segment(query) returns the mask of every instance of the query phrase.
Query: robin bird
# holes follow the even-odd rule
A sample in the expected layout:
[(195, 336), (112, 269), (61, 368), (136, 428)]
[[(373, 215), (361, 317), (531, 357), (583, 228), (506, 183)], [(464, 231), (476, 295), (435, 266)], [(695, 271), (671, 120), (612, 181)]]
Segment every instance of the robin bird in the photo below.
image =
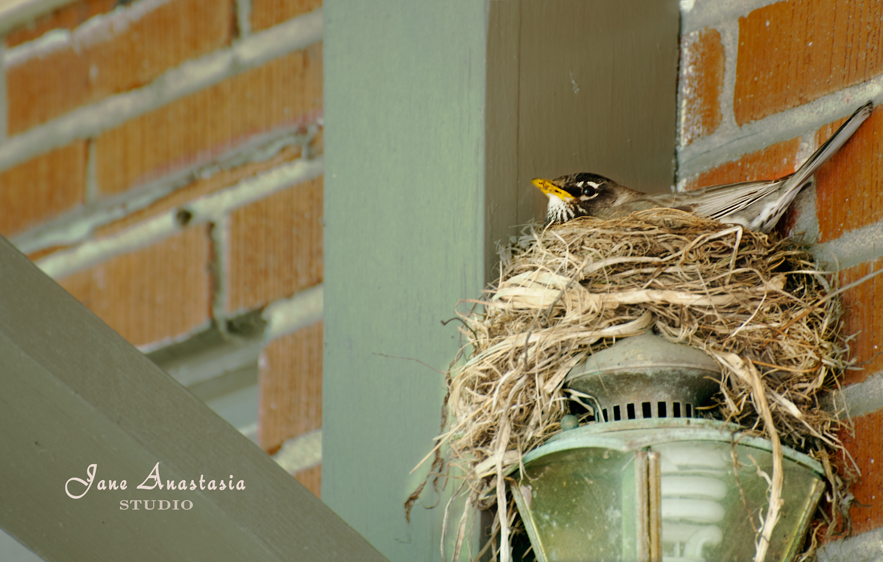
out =
[(549, 180), (537, 178), (531, 181), (549, 198), (546, 224), (558, 224), (582, 216), (592, 216), (605, 219), (628, 214), (635, 211), (659, 207), (679, 209), (726, 223), (738, 224), (755, 231), (768, 232), (774, 227), (802, 187), (810, 183), (812, 176), (852, 135), (870, 114), (874, 104), (870, 101), (861, 107), (817, 150), (794, 173), (775, 180), (743, 182), (713, 186), (689, 192), (661, 194), (648, 194), (623, 186), (612, 180), (597, 174), (581, 172)]

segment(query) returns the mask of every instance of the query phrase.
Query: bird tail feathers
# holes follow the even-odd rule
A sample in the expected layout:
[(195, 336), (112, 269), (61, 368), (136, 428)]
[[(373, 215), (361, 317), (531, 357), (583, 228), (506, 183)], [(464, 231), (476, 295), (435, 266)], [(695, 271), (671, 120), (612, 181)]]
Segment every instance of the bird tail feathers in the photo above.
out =
[(785, 194), (805, 184), (810, 177), (835, 153), (839, 150), (869, 116), (873, 109), (873, 102), (871, 100), (856, 110), (848, 120), (842, 124), (840, 128), (788, 179), (782, 190)]

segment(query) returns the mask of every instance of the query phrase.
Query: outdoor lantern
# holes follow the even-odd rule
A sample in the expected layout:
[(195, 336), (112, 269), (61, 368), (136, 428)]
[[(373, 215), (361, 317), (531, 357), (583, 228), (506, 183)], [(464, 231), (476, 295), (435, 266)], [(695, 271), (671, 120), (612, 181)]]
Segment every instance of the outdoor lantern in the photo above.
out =
[[(671, 343), (657, 336), (645, 335), (626, 339), (594, 355), (567, 375), (568, 386), (594, 398), (596, 422), (563, 432), (525, 456), (513, 493), (538, 561), (743, 562), (753, 560), (761, 517), (767, 513), (768, 479), (772, 474), (772, 446), (768, 440), (742, 434), (738, 425), (695, 417), (719, 388), (720, 371), (716, 363), (699, 350)], [(803, 538), (824, 487), (821, 466), (808, 456), (784, 447), (783, 505), (767, 551), (766, 561), (790, 561), (801, 549)]]

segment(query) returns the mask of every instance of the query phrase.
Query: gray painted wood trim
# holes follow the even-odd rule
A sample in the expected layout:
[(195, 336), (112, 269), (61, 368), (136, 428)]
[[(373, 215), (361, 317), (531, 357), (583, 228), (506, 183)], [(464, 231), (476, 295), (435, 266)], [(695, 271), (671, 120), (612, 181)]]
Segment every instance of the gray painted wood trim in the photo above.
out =
[[(4, 239), (0, 238), (0, 451), (0, 526), (46, 560), (313, 560), (384, 560), (380, 554), (260, 450), (52, 281)], [(221, 480), (244, 481), (245, 491), (137, 490), (158, 462), (162, 480)], [(126, 491), (101, 491), (96, 484), (80, 499), (69, 498), (64, 488), (71, 477), (86, 479), (87, 466), (97, 464), (96, 479), (127, 480)], [(193, 509), (165, 510), (120, 510), (122, 500), (191, 500)]]
[(392, 561), (413, 562), (438, 560), (443, 508), (428, 509), (440, 500), (430, 490), (413, 511), (410, 525), (405, 519), (403, 504), (426, 474), (426, 466), (412, 474), (438, 432), (444, 388), (443, 377), (433, 369), (445, 370), (458, 348), (456, 325), (442, 326), (441, 321), (453, 317), (456, 301), (478, 295), (483, 284), (484, 138), (486, 15), (484, 1), (416, 2), (412, 0), (380, 0), (373, 2), (328, 1), (324, 4), (325, 140), (325, 351), (323, 363), (323, 500)]
[[(678, 1), (632, 0), (454, 0), (446, 2), (383, 0), (367, 3), (327, 0), (324, 5), (325, 137), (325, 311), (323, 413), (323, 500), (390, 559), (405, 562), (437, 560), (445, 496), (428, 491), (406, 523), (401, 505), (426, 474), (426, 468), (410, 473), (431, 448), (438, 426), (444, 392), (442, 374), (459, 349), (455, 322), (443, 327), (459, 300), (480, 298), (484, 282), (494, 276), (495, 242), (518, 232), (517, 225), (544, 216), (544, 198), (530, 184), (531, 177), (585, 170), (604, 173), (638, 188), (668, 189), (674, 178), (678, 28)], [(478, 547), (480, 524), (476, 523), (471, 547)]]

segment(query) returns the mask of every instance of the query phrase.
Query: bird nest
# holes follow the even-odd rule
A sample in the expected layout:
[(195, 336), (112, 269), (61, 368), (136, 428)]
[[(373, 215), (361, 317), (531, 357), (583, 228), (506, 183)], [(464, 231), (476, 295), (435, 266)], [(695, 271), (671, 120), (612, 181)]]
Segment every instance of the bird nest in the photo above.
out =
[[(496, 510), (494, 530), (503, 532), (496, 548), (505, 554), (509, 531), (519, 521), (502, 483), (524, 455), (561, 430), (561, 418), (572, 411), (574, 398), (562, 384), (569, 370), (589, 356), (620, 339), (653, 330), (671, 341), (702, 349), (720, 362), (723, 374), (718, 404), (705, 415), (736, 422), (752, 432), (811, 454), (825, 466), (833, 500), (829, 506), (832, 519), (840, 515), (839, 501), (845, 485), (832, 461), (842, 449), (836, 434), (841, 425), (834, 413), (823, 407), (821, 400), (847, 365), (847, 343), (841, 332), (840, 305), (832, 273), (820, 270), (809, 253), (796, 243), (672, 209), (653, 209), (609, 220), (584, 217), (538, 232), (531, 230), (503, 252), (499, 279), (480, 301), (467, 301), (472, 311), (458, 313), (467, 343), (447, 375), (448, 392), (442, 433), (436, 440), (432, 473), (435, 484), (454, 467), (462, 479), (457, 495), (467, 495), (471, 506)], [(456, 527), (455, 560), (467, 526), (465, 516)], [(424, 487), (425, 481), (406, 503), (408, 512)]]

